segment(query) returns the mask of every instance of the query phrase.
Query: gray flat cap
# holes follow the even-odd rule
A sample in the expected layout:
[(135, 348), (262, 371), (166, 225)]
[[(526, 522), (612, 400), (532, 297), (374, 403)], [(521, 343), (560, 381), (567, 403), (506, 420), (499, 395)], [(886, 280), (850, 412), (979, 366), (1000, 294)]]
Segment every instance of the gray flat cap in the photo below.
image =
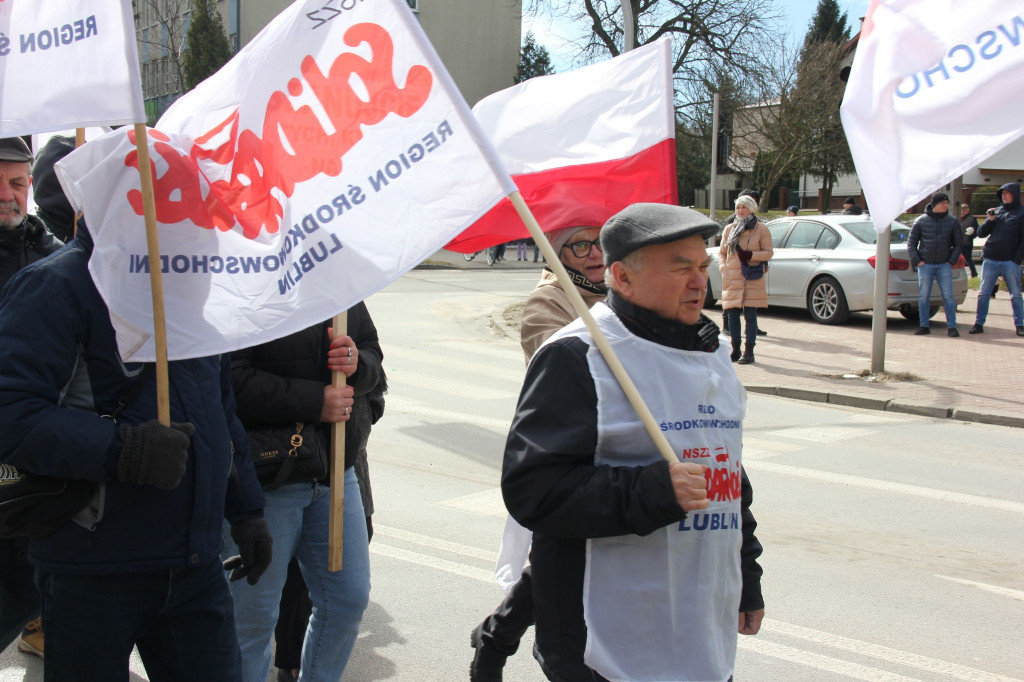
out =
[(32, 154), (27, 144), (19, 137), (14, 137), (10, 138), (0, 138), (0, 162), (31, 162), (33, 158)]
[(676, 241), (697, 235), (705, 239), (719, 233), (720, 227), (717, 223), (695, 210), (673, 205), (653, 203), (636, 203), (624, 209), (610, 218), (601, 229), (600, 242), (606, 268), (642, 247)]

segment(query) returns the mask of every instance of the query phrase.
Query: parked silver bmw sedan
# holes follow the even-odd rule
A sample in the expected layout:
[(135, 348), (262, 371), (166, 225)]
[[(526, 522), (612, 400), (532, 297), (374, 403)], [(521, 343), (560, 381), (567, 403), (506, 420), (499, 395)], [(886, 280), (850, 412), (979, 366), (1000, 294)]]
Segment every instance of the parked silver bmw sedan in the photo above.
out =
[[(876, 232), (868, 215), (829, 214), (780, 218), (768, 223), (774, 249), (774, 256), (765, 275), (769, 306), (806, 308), (814, 320), (823, 324), (840, 324), (847, 320), (851, 312), (873, 309)], [(910, 262), (906, 245), (911, 228), (894, 221), (891, 227), (890, 265), (887, 308), (899, 311), (907, 319), (916, 320), (919, 294), (917, 275)], [(710, 307), (721, 298), (722, 282), (718, 262), (718, 246), (707, 248), (712, 260), (704, 307)], [(954, 298), (959, 306), (967, 296), (967, 275), (962, 258), (953, 269)], [(942, 300), (937, 283), (931, 293), (931, 316), (940, 310)]]

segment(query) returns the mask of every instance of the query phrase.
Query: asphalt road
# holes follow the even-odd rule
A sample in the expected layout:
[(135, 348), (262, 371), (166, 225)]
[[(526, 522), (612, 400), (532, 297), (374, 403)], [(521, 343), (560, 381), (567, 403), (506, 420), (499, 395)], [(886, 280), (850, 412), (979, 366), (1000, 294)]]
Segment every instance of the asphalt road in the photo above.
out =
[[(1024, 678), (1020, 619), (1024, 590), (1024, 548), (1020, 539), (1024, 509), (1024, 433), (1015, 429), (860, 410), (751, 395), (745, 429), (744, 461), (755, 490), (754, 508), (762, 544), (767, 619), (760, 635), (741, 638), (736, 667), (736, 681), (1006, 681)], [(491, 575), (505, 517), (498, 487), (502, 446), (523, 374), (523, 356), (500, 314), (507, 305), (523, 299), (535, 282), (535, 273), (486, 270), (467, 272), (417, 270), (371, 298), (368, 305), (379, 329), (391, 388), (385, 416), (375, 428), (369, 447), (375, 503), (371, 604), (344, 680), (465, 681), (471, 654), (469, 632), (499, 601), (501, 594)], [(0, 656), (0, 681), (41, 680), (41, 665), (11, 648)], [(509, 662), (505, 679), (515, 682), (544, 679), (530, 654), (531, 636)]]

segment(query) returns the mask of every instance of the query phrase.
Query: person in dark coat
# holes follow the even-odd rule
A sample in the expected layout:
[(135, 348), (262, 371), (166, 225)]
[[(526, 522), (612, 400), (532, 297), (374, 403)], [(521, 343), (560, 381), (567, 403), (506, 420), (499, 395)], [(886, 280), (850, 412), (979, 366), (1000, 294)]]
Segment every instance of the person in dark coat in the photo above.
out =
[[(349, 309), (347, 334), (334, 336), (330, 322), (319, 323), (287, 337), (232, 353), (232, 379), (238, 403), (238, 414), (247, 429), (298, 423), (314, 425), (324, 452), (329, 452), (331, 423), (345, 423), (343, 569), (336, 572), (327, 571), (330, 465), (327, 457), (320, 468), (265, 492), (267, 500), (265, 516), (279, 548), (263, 580), (256, 586), (232, 585), (245, 682), (265, 682), (271, 666), (271, 643), (291, 557), (297, 558), (313, 604), (304, 641), (299, 674), (303, 680), (336, 682), (342, 675), (357, 636), (361, 618), (369, 600), (370, 581), (367, 524), (354, 467), (360, 451), (365, 450), (371, 427), (384, 405), (375, 403), (374, 394), (382, 394), (386, 384), (377, 332), (363, 302)], [(332, 387), (332, 371), (341, 371), (347, 378), (346, 386)]]
[(855, 197), (849, 197), (844, 201), (843, 208), (843, 215), (860, 215), (863, 213), (863, 209), (857, 203)]
[(45, 680), (126, 680), (132, 648), (136, 646), (151, 679), (190, 681), (204, 679), (239, 681), (241, 665), (230, 595), (221, 562), (222, 524), (226, 519), (241, 556), (232, 558), (232, 577), (255, 582), (269, 563), (273, 544), (262, 516), (264, 499), (237, 430), (228, 364), (218, 356), (180, 360), (168, 363), (170, 427), (159, 423), (155, 372), (150, 364), (122, 361), (108, 310), (87, 269), (94, 241), (82, 222), (75, 239), (57, 253), (23, 268), (8, 283), (0, 299), (0, 441), (0, 461), (28, 473), (88, 482), (94, 492), (88, 505), (52, 535), (29, 541), (29, 555), (43, 599), (42, 624), (46, 642)]
[(949, 214), (949, 196), (943, 192), (936, 192), (932, 197), (923, 214), (916, 219), (911, 229), (907, 244), (909, 259), (917, 270), (919, 285), (919, 328), (915, 334), (920, 335), (930, 334), (930, 304), (933, 281), (938, 284), (943, 300), (948, 336), (959, 337), (956, 322), (956, 305), (953, 293), (953, 267), (958, 261), (962, 252), (962, 229), (958, 220)]
[[(28, 169), (33, 156), (22, 138), (0, 139), (0, 243), (0, 289), (21, 268), (59, 250), (64, 245), (47, 228), (39, 218), (27, 214), (27, 192), (33, 178)], [(21, 633), (18, 650), (40, 656), (43, 652), (40, 613), (41, 598), (34, 584), (34, 569), (27, 563), (28, 540), (20, 539), (0, 540), (0, 650), (4, 649)], [(55, 191), (63, 198), (59, 185), (51, 187), (48, 183), (36, 184), (36, 196)]]
[(761, 552), (751, 511), (752, 489), (741, 467), (741, 429), (746, 397), (715, 324), (701, 312), (709, 260), (703, 240), (717, 232), (717, 224), (693, 210), (661, 204), (634, 204), (612, 217), (602, 228), (600, 241), (609, 275), (609, 298), (591, 308), (597, 325), (608, 337), (680, 461), (665, 462), (579, 319), (556, 333), (531, 358), (505, 447), (501, 486), (508, 513), (534, 534), (531, 555), (536, 641), (534, 653), (549, 681), (592, 682), (610, 679), (678, 679), (725, 680), (732, 674), (738, 634), (757, 633), (764, 613), (757, 559)]
[(1000, 207), (988, 209), (986, 221), (979, 226), (977, 237), (988, 237), (983, 249), (982, 275), (977, 308), (976, 321), (970, 330), (970, 334), (983, 333), (991, 297), (994, 292), (997, 280), (1001, 276), (1010, 292), (1013, 318), (1017, 336), (1024, 337), (1024, 303), (1021, 290), (1022, 263), (1024, 259), (1024, 208), (1021, 203), (1020, 185), (1016, 183), (1007, 183), (1000, 188), (997, 194), (1001, 201)]

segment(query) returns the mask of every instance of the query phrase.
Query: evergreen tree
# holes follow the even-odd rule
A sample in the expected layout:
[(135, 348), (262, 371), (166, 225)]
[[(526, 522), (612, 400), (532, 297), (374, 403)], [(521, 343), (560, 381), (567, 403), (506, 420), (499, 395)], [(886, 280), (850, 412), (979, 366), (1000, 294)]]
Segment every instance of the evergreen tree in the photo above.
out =
[(527, 32), (522, 44), (519, 64), (514, 82), (519, 83), (537, 76), (548, 75), (555, 73), (554, 69), (551, 64), (550, 56), (546, 48), (536, 42), (532, 32)]
[(841, 13), (837, 0), (819, 0), (815, 14), (809, 24), (807, 33), (804, 40), (804, 52), (810, 45), (825, 43), (847, 43), (850, 39), (850, 28), (846, 11)]
[(193, 0), (189, 26), (186, 36), (186, 45), (183, 66), (186, 92), (214, 73), (232, 57), (232, 50), (225, 32), (220, 15), (216, 9), (214, 0)]

